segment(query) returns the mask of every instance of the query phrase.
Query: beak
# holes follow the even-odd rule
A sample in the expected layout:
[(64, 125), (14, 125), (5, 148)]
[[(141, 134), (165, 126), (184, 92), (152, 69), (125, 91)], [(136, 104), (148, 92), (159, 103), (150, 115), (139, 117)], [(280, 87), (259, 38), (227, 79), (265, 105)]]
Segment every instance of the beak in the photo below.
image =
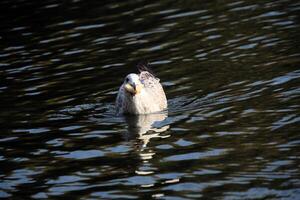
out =
[(135, 83), (131, 84), (127, 83), (126, 85), (125, 83), (125, 89), (130, 93), (134, 95), (139, 94), (141, 92), (142, 86), (139, 84), (133, 84)]

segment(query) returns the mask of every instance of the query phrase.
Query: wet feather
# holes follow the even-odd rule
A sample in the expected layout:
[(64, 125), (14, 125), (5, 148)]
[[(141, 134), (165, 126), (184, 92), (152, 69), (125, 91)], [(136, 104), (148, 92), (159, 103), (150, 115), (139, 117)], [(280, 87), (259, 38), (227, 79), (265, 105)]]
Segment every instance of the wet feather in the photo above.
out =
[[(126, 77), (124, 82), (121, 86), (118, 93), (116, 101), (116, 110), (118, 114), (145, 114), (158, 112), (167, 109), (167, 101), (165, 93), (161, 84), (160, 83), (160, 79), (154, 76), (153, 71), (152, 74), (148, 66), (140, 63), (138, 66), (139, 74), (130, 74)], [(141, 85), (141, 92), (137, 94), (133, 94), (127, 91), (125, 87), (127, 83), (126, 80), (129, 80), (130, 83), (134, 85)]]

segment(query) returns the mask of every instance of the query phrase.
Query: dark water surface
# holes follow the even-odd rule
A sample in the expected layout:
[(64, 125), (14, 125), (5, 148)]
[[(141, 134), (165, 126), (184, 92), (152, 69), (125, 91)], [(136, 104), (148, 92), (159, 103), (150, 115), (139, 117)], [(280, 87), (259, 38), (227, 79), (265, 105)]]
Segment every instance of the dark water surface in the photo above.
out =
[[(220, 1), (175, 1), (171, 0), (157, 1), (144, 0), (134, 1), (84, 1), (80, 0), (66, 1), (46, 0), (42, 1), (4, 0), (0, 2), (1, 11), (0, 22), (0, 122), (1, 126), (0, 143), (0, 197), (12, 199), (134, 199), (138, 198), (187, 199), (300, 199), (300, 63), (300, 2), (291, 0), (243, 1), (228, 0)], [(169, 113), (127, 118), (115, 116), (113, 107), (117, 90), (125, 75), (135, 70), (135, 64), (141, 60), (149, 60), (164, 86), (169, 102)]]

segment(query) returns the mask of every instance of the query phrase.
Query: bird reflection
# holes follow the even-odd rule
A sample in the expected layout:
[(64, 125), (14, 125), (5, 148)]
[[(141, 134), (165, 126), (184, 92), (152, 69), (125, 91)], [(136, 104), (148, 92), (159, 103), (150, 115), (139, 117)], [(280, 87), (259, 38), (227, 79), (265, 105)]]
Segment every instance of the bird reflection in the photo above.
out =
[(132, 136), (136, 137), (142, 142), (141, 149), (142, 150), (146, 147), (149, 142), (151, 138), (163, 138), (168, 137), (170, 136), (166, 135), (163, 136), (159, 134), (165, 131), (170, 127), (166, 123), (165, 119), (168, 117), (167, 113), (156, 113), (154, 114), (138, 115), (130, 116), (126, 116), (125, 119), (128, 125), (128, 131), (129, 137), (133, 137)]
[[(154, 173), (155, 169), (152, 166), (150, 160), (154, 157), (155, 153), (154, 149), (147, 147), (147, 146), (152, 138), (166, 138), (170, 136), (164, 132), (170, 128), (167, 122), (167, 113), (160, 113), (156, 114), (139, 115), (133, 116), (126, 116), (125, 118), (128, 125), (128, 130), (127, 135), (128, 139), (134, 137), (133, 142), (134, 140), (134, 148), (140, 157), (143, 163), (138, 164), (136, 167), (135, 173), (139, 175), (148, 175)], [(142, 187), (146, 187), (144, 184)], [(148, 184), (147, 187), (151, 187)]]

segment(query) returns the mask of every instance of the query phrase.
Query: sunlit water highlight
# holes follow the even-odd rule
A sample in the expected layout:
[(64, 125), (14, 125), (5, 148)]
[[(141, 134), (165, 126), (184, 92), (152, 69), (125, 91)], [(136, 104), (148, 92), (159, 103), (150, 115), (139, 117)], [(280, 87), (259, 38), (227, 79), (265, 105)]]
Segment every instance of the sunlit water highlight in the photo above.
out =
[[(300, 163), (299, 108), (300, 52), (299, 17), (300, 3), (290, 0), (268, 1), (168, 1), (67, 1), (11, 1), (3, 0), (0, 4), (2, 10), (0, 36), (1, 45), (0, 60), (0, 101), (1, 105), (0, 120), (1, 124), (0, 149), (0, 199), (147, 199), (151, 198), (170, 199), (300, 199)], [(136, 62), (148, 60), (164, 86), (168, 99), (169, 109), (166, 113), (138, 116), (115, 116), (114, 105), (117, 90), (126, 74), (135, 71)]]

